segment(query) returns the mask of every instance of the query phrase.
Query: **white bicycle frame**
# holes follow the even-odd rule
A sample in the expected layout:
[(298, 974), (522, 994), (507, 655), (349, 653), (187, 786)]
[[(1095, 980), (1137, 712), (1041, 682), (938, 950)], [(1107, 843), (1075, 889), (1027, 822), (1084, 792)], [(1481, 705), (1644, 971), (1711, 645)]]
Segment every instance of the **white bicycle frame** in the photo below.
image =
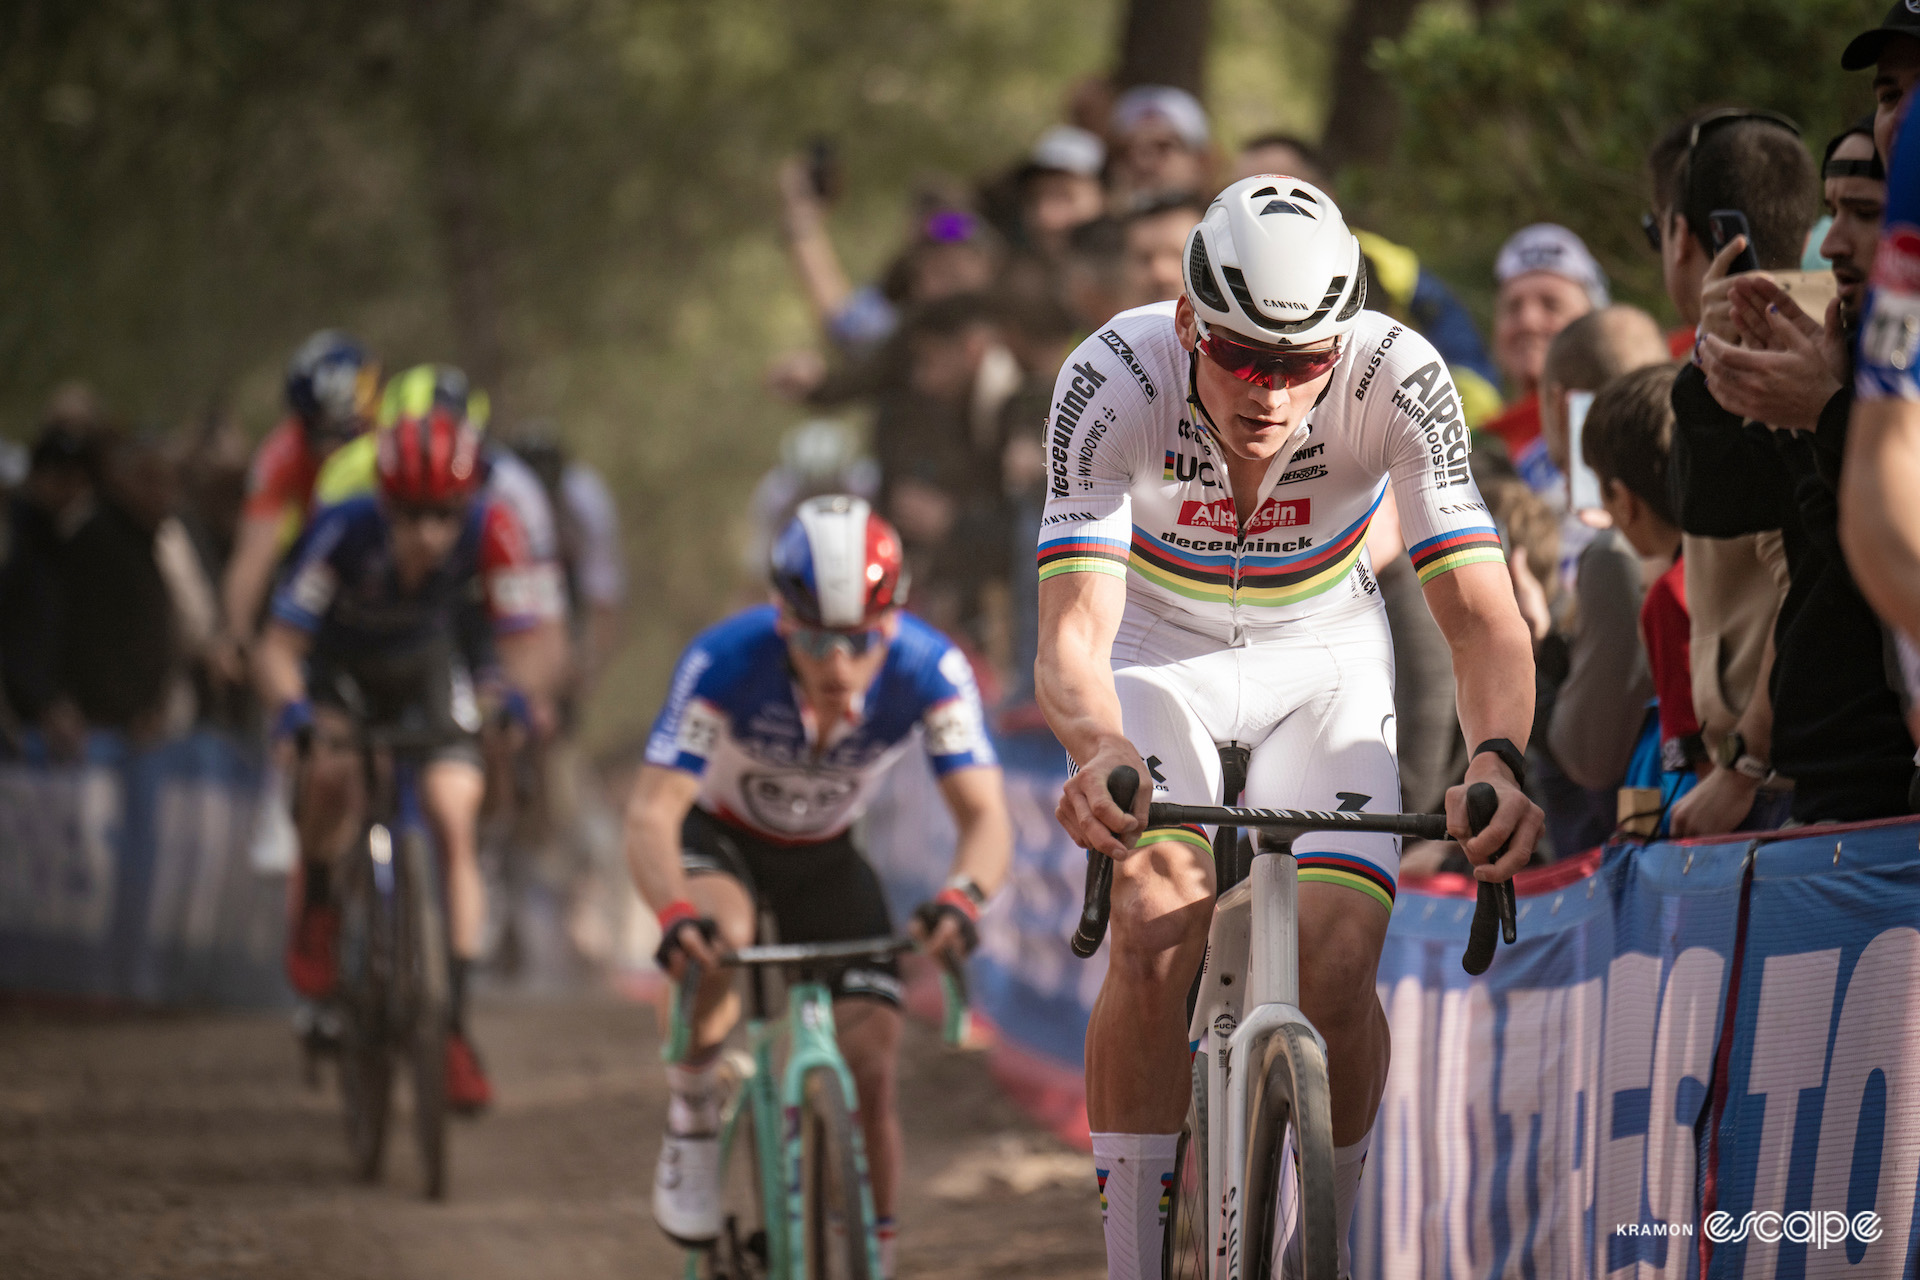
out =
[(1279, 1028), (1291, 1024), (1306, 1028), (1324, 1056), (1326, 1044), (1298, 1006), (1297, 864), (1289, 844), (1264, 849), (1257, 840), (1250, 875), (1217, 899), (1188, 1040), (1205, 1061), (1207, 1107), (1203, 1202), (1213, 1204), (1211, 1280), (1236, 1280), (1259, 1270), (1250, 1263), (1257, 1249), (1272, 1246), (1267, 1224), (1248, 1229), (1246, 1204), (1270, 1204), (1270, 1196), (1249, 1194), (1272, 1167), (1274, 1152), (1248, 1150), (1254, 1119), (1263, 1109), (1274, 1057), (1285, 1050), (1272, 1039)]

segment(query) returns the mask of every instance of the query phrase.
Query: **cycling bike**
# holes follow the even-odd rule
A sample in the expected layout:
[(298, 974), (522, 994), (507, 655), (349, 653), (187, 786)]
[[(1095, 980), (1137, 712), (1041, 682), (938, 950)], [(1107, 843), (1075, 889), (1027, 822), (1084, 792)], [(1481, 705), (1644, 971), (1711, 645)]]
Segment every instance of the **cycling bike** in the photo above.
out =
[[(910, 937), (884, 937), (857, 941), (746, 947), (725, 957), (723, 964), (748, 971), (750, 993), (745, 1052), (728, 1053), (722, 1063), (730, 1087), (719, 1128), (720, 1185), (726, 1202), (721, 1235), (712, 1247), (688, 1251), (684, 1280), (876, 1280), (881, 1275), (874, 1215), (853, 1079), (836, 1043), (831, 993), (818, 974), (825, 967), (895, 956), (916, 948)], [(967, 986), (960, 962), (941, 956), (945, 1009), (943, 1035), (949, 1047), (963, 1044), (968, 1031)], [(670, 1034), (661, 1056), (670, 1063), (682, 1061), (691, 1043), (690, 1018), (701, 967), (690, 963), (674, 995)], [(783, 1070), (775, 1077), (774, 1059), (782, 1023), (769, 1017), (768, 978), (772, 969), (792, 974), (784, 1023), (790, 1039)]]
[(424, 1195), (435, 1200), (446, 1192), (446, 1054), (451, 1025), (450, 945), (437, 847), (422, 808), (419, 780), (428, 756), (441, 740), (408, 724), (372, 727), (356, 717), (354, 744), (363, 763), (369, 820), (337, 870), (340, 922), (336, 995), (338, 1064), (349, 1153), (355, 1176), (370, 1183), (381, 1177), (396, 1069), (404, 1062), (410, 1083), (414, 1136), (418, 1147)]
[[(1205, 956), (1192, 999), (1189, 1039), (1194, 1046), (1190, 1107), (1178, 1143), (1162, 1254), (1166, 1280), (1266, 1280), (1279, 1274), (1282, 1251), (1298, 1251), (1293, 1271), (1307, 1280), (1336, 1280), (1338, 1263), (1332, 1129), (1325, 1043), (1298, 1006), (1297, 866), (1291, 845), (1298, 836), (1315, 831), (1369, 832), (1424, 839), (1446, 839), (1445, 815), (1254, 809), (1155, 803), (1150, 806), (1149, 826), (1199, 824), (1259, 832), (1245, 878), (1231, 860), (1223, 865)], [(1496, 923), (1508, 944), (1516, 939), (1512, 885), (1483, 884), (1463, 965), (1473, 974), (1484, 972), (1494, 952)], [(1090, 851), (1084, 910), (1071, 946), (1084, 959), (1096, 951), (1108, 927), (1112, 859)], [(1469, 822), (1476, 834), (1492, 819), (1498, 797), (1487, 784), (1475, 784), (1468, 793)], [(1109, 795), (1122, 811), (1130, 811), (1139, 783), (1137, 772), (1123, 765), (1108, 776)], [(1234, 847), (1230, 834), (1218, 847)]]

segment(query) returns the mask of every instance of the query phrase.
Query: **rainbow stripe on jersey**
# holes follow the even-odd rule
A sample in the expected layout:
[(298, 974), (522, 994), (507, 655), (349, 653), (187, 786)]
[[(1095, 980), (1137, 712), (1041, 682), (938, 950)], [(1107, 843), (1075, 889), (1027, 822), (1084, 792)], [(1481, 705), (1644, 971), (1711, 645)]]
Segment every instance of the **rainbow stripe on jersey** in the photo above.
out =
[(1324, 546), (1293, 554), (1242, 553), (1236, 587), (1234, 555), (1199, 553), (1172, 545), (1134, 525), (1128, 567), (1151, 583), (1190, 599), (1211, 603), (1259, 605), (1273, 607), (1291, 605), (1323, 593), (1346, 577), (1361, 553), (1369, 524), (1385, 493), (1384, 483), (1363, 515)]
[(1124, 577), (1128, 566), (1128, 545), (1115, 539), (1078, 534), (1069, 534), (1061, 537), (1041, 542), (1037, 552), (1039, 577), (1042, 581), (1059, 574), (1075, 572), (1095, 572)]
[(1506, 563), (1497, 529), (1488, 525), (1461, 529), (1427, 539), (1410, 547), (1409, 553), (1420, 582), (1424, 584), (1441, 574), (1472, 563)]

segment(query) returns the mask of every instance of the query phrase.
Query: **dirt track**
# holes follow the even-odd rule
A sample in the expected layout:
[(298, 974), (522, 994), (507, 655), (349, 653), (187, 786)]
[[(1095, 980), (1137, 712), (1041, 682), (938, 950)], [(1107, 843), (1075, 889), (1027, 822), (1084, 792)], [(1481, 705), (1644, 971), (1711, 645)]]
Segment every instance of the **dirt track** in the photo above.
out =
[[(664, 1099), (652, 1017), (647, 1009), (601, 996), (539, 1002), (504, 998), (481, 1003), (475, 1023), (500, 1096), (493, 1114), (455, 1130), (449, 1203), (421, 1202), (404, 1140), (391, 1154), (384, 1186), (350, 1183), (334, 1095), (303, 1087), (287, 1022), (276, 1016), (0, 1013), (0, 1276), (161, 1280), (359, 1280), (662, 1277), (678, 1273), (680, 1259), (652, 1224), (645, 1204)], [(1101, 1277), (1099, 1218), (1087, 1159), (1036, 1133), (993, 1087), (980, 1057), (945, 1053), (930, 1029), (911, 1028), (903, 1071), (909, 1166), (901, 1210), (901, 1277)]]

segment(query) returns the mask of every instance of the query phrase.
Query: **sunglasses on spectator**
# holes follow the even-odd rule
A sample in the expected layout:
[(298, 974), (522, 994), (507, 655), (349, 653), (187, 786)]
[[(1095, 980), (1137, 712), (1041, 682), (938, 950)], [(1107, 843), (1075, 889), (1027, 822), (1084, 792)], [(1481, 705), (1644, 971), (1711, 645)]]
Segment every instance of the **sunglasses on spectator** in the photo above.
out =
[(1337, 342), (1329, 347), (1298, 351), (1286, 351), (1263, 345), (1247, 344), (1228, 336), (1225, 332), (1212, 330), (1196, 316), (1195, 321), (1199, 333), (1198, 350), (1212, 362), (1236, 378), (1263, 389), (1288, 388), (1312, 381), (1330, 371), (1342, 357), (1342, 346)]
[(790, 633), (789, 637), (799, 650), (811, 659), (824, 661), (841, 649), (854, 658), (863, 657), (884, 640), (884, 632), (878, 628), (853, 631), (797, 626)]
[(466, 504), (461, 502), (420, 504), (406, 503), (394, 504), (391, 509), (394, 519), (411, 524), (424, 522), (458, 523), (466, 514)]
[[(1797, 138), (1801, 136), (1800, 128), (1791, 118), (1773, 111), (1729, 107), (1707, 112), (1691, 126), (1685, 151), (1680, 165), (1681, 179), (1676, 185), (1676, 208), (1684, 207), (1690, 194), (1691, 168), (1695, 151), (1704, 136), (1722, 126), (1744, 121), (1762, 121), (1782, 128)], [(1663, 232), (1660, 218), (1652, 211), (1642, 213), (1640, 220), (1641, 228), (1652, 250), (1659, 254), (1663, 248)]]

